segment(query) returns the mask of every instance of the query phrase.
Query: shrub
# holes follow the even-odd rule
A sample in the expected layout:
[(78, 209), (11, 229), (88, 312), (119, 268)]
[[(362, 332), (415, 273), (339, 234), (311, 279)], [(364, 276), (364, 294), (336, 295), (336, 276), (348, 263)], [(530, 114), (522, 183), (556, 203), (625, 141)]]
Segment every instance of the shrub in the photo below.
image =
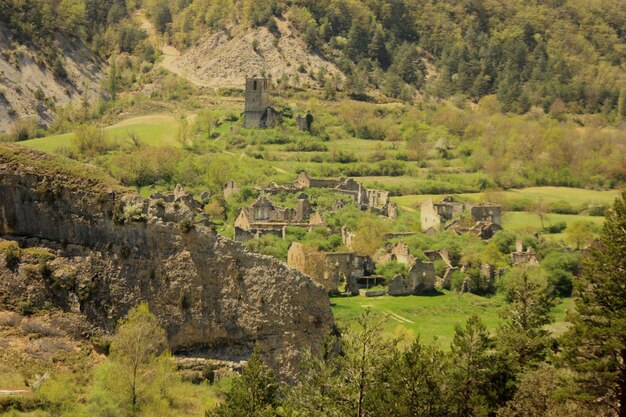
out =
[(143, 205), (140, 201), (138, 203), (130, 205), (125, 206), (123, 210), (123, 217), (125, 222), (128, 223), (135, 221), (136, 222), (146, 221), (146, 216), (143, 210)]
[(124, 207), (122, 202), (121, 201), (117, 201), (114, 206), (112, 213), (112, 221), (117, 224), (123, 224), (125, 220), (124, 213)]
[(553, 213), (564, 214), (578, 214), (578, 210), (574, 209), (571, 205), (570, 203), (560, 200), (562, 201), (554, 202), (550, 203), (548, 207), (549, 207), (549, 211)]
[(34, 313), (34, 307), (33, 305), (30, 301), (26, 300), (28, 301), (23, 301), (19, 303), (18, 308), (21, 314), (26, 316), (30, 315)]
[(179, 230), (184, 234), (188, 233), (192, 230), (194, 226), (193, 221), (188, 219), (184, 219), (179, 222)]
[(21, 261), (21, 252), (20, 248), (16, 245), (12, 244), (13, 245), (8, 246), (5, 252), (5, 261), (6, 267), (11, 270), (15, 270), (18, 266)]
[(102, 154), (107, 152), (116, 148), (115, 144), (108, 140), (105, 135), (104, 129), (99, 128), (92, 126), (81, 125), (75, 130), (75, 134), (72, 140), (73, 144), (79, 149), (80, 153), (90, 156), (97, 154)]
[(328, 150), (327, 146), (320, 142), (300, 140), (294, 144), (288, 145), (286, 149), (291, 152), (324, 152)]
[(36, 118), (27, 118), (23, 119), (18, 119), (14, 124), (10, 132), (11, 138), (16, 141), (21, 141), (29, 139), (35, 137), (38, 129), (38, 124)]
[(590, 205), (587, 209), (587, 211), (588, 215), (593, 216), (605, 216), (606, 211), (607, 207), (603, 205)]
[(551, 234), (555, 234), (560, 233), (567, 228), (567, 224), (564, 222), (559, 222), (546, 226), (546, 231)]

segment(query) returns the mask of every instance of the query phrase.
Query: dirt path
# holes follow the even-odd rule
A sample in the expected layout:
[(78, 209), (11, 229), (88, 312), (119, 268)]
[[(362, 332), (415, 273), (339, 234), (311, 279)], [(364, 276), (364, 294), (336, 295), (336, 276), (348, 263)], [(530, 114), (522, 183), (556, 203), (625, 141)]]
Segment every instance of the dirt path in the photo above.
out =
[(274, 169), (278, 172), (286, 174), (290, 174), (289, 172), (283, 169), (276, 166), (273, 166)]
[(180, 51), (173, 46), (168, 44), (165, 44), (163, 39), (157, 32), (154, 26), (147, 17), (143, 11), (138, 11), (133, 14), (140, 24), (140, 27), (147, 32), (155, 45), (158, 45), (162, 55), (162, 59), (155, 65), (164, 68), (197, 86), (204, 87), (209, 86), (209, 85), (187, 74), (175, 65), (175, 63), (181, 55)]
[(386, 310), (385, 312), (390, 315), (391, 318), (403, 323), (414, 323), (414, 321), (408, 319), (389, 310)]
[(0, 389), (0, 396), (19, 395), (26, 394), (31, 392), (31, 390), (22, 388), (18, 389), (7, 388), (5, 389)]

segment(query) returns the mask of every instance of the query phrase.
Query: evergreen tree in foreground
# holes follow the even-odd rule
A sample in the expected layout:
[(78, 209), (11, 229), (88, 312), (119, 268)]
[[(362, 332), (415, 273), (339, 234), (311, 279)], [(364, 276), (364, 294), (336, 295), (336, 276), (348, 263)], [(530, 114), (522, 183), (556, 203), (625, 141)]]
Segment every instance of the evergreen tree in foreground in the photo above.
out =
[(255, 347), (252, 355), (243, 369), (242, 376), (234, 380), (231, 391), (226, 396), (226, 401), (215, 409), (206, 411), (205, 417), (239, 417), (243, 416), (252, 417), (270, 417), (276, 415), (276, 407), (279, 403), (277, 395), (279, 387), (274, 374), (272, 370), (265, 365), (261, 360), (258, 347)]
[(626, 191), (615, 202), (613, 210), (607, 215), (603, 231), (597, 242), (591, 247), (589, 256), (584, 262), (582, 275), (576, 284), (576, 312), (571, 316), (572, 326), (563, 339), (566, 361), (576, 373), (576, 398), (599, 407), (598, 413), (606, 413), (612, 409), (621, 417), (626, 417)]

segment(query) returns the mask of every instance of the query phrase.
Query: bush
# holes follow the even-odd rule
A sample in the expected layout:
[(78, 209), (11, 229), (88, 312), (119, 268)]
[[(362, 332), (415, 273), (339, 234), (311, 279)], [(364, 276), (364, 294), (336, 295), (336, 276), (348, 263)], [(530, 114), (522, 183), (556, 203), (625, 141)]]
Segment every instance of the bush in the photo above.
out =
[(146, 216), (143, 210), (143, 205), (140, 201), (138, 203), (130, 205), (125, 206), (123, 210), (123, 217), (125, 222), (128, 223), (135, 221), (136, 222), (146, 221)]
[(560, 200), (562, 201), (554, 202), (550, 203), (548, 207), (549, 207), (549, 211), (553, 213), (564, 214), (578, 214), (578, 210), (574, 209), (571, 205), (570, 203)]
[(18, 119), (14, 124), (10, 132), (10, 137), (15, 141), (21, 141), (36, 137), (38, 129), (38, 124), (36, 118), (26, 118), (24, 119)]
[(23, 301), (19, 303), (18, 308), (21, 314), (26, 316), (30, 315), (34, 313), (34, 308), (33, 304), (29, 301)]
[(291, 152), (324, 152), (328, 150), (327, 146), (320, 142), (300, 140), (294, 144), (288, 145), (286, 149)]
[(181, 233), (186, 234), (190, 232), (194, 227), (193, 221), (192, 220), (184, 219), (179, 222), (179, 229)]
[(560, 233), (567, 228), (567, 224), (564, 222), (559, 222), (546, 226), (546, 231), (551, 234), (555, 234)]
[(593, 216), (605, 216), (606, 211), (607, 207), (603, 205), (590, 205), (587, 209), (587, 211), (588, 215)]
[(546, 272), (549, 285), (554, 289), (556, 295), (563, 297), (569, 297), (572, 293), (574, 277), (579, 273), (579, 265), (580, 255), (571, 252), (551, 251), (544, 258), (541, 262), (541, 266)]
[(13, 271), (16, 269), (21, 261), (21, 252), (20, 248), (16, 245), (12, 245), (8, 246), (5, 252), (5, 263), (7, 268)]
[(383, 264), (378, 264), (376, 267), (376, 274), (384, 276), (386, 280), (393, 279), (395, 276), (400, 275), (406, 277), (408, 273), (408, 268), (407, 266), (396, 261), (390, 261)]
[(92, 126), (81, 125), (75, 130), (75, 134), (71, 142), (78, 148), (80, 153), (90, 156), (97, 154), (102, 154), (107, 152), (116, 148), (115, 144), (108, 140), (105, 135), (104, 129), (99, 128)]

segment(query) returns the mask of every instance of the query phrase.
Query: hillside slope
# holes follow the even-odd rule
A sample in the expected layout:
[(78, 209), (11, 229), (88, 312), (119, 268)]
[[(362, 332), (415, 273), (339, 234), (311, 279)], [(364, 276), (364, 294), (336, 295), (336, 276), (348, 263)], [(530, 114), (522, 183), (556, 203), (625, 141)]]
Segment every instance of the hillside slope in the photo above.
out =
[(341, 80), (343, 76), (338, 68), (319, 54), (310, 52), (302, 37), (291, 29), (288, 21), (275, 18), (281, 35), (274, 35), (265, 27), (245, 29), (241, 27), (233, 27), (214, 33), (209, 31), (193, 46), (188, 49), (170, 65), (178, 70), (177, 72), (196, 84), (217, 87), (235, 87), (240, 88), (244, 85), (246, 77), (264, 74), (270, 75), (277, 81), (285, 73), (289, 78), (289, 84), (310, 88), (314, 88), (317, 84), (314, 79), (321, 69), (331, 76), (336, 76)]
[(0, 134), (9, 132), (18, 119), (32, 119), (42, 125), (50, 125), (53, 121), (55, 105), (62, 105), (86, 99), (92, 101), (98, 97), (103, 76), (104, 65), (82, 42), (68, 39), (59, 35), (51, 42), (61, 51), (60, 66), (54, 69), (50, 68), (42, 57), (42, 53), (30, 45), (11, 41), (12, 35), (4, 23), (0, 21), (0, 104)]

